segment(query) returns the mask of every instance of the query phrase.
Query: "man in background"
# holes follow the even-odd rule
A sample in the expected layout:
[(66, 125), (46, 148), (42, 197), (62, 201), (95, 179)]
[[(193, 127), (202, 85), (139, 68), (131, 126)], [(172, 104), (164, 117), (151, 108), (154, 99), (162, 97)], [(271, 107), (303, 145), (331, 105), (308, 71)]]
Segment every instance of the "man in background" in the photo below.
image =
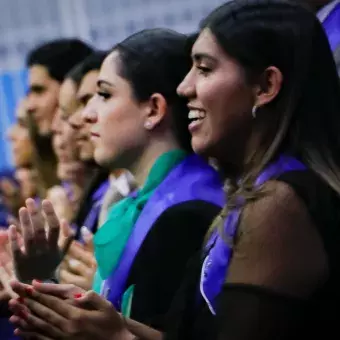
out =
[(79, 63), (92, 53), (93, 49), (85, 43), (78, 39), (58, 39), (39, 46), (30, 52), (27, 58), (26, 64), (28, 68), (28, 82), (29, 87), (26, 104), (29, 132), (35, 149), (33, 166), (37, 169), (40, 181), (39, 191), (40, 197), (45, 197), (47, 189), (58, 183), (56, 172), (56, 158), (52, 146), (52, 141), (51, 126), (57, 107), (60, 86), (66, 75), (75, 65)]

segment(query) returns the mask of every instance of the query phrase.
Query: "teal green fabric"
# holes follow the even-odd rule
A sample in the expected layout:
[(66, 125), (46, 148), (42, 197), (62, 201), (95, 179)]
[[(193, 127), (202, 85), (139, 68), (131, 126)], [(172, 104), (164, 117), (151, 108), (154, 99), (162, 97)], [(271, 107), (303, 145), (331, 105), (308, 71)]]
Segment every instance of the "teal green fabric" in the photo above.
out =
[(101, 278), (98, 269), (95, 274), (93, 279), (92, 290), (99, 294), (101, 293), (102, 284), (103, 280)]
[(135, 285), (131, 285), (125, 292), (123, 295), (121, 307), (121, 312), (124, 317), (129, 318), (131, 317), (131, 312), (133, 296)]
[(146, 180), (144, 185), (138, 192), (136, 196), (129, 196), (113, 206), (109, 212), (107, 220), (96, 233), (94, 237), (95, 254), (98, 267), (98, 272), (95, 276), (93, 288), (96, 292), (100, 291), (101, 281), (106, 279), (116, 267), (135, 224), (147, 201), (173, 168), (181, 162), (187, 156), (186, 152), (179, 150), (172, 150), (161, 155), (154, 164)]

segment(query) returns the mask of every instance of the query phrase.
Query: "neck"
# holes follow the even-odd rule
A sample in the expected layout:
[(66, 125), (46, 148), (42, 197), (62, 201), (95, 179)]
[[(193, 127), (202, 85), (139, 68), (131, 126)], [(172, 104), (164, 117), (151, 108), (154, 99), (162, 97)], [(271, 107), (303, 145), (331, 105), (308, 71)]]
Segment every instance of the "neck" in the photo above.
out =
[(163, 154), (169, 151), (180, 148), (176, 141), (170, 139), (165, 141), (163, 140), (157, 141), (148, 146), (142, 154), (129, 168), (130, 172), (134, 175), (136, 182), (139, 187), (143, 186), (144, 183), (152, 167), (157, 159)]
[(227, 159), (223, 158), (225, 152), (221, 154), (221, 156), (218, 160), (218, 165), (224, 178), (227, 178), (236, 181), (242, 178), (246, 178), (249, 174), (256, 173), (256, 169), (261, 166), (268, 151), (272, 145), (276, 135), (278, 133), (276, 129), (270, 127), (262, 126), (263, 122), (258, 119), (252, 129), (240, 139), (247, 140), (246, 144), (238, 143), (229, 148), (230, 152)]

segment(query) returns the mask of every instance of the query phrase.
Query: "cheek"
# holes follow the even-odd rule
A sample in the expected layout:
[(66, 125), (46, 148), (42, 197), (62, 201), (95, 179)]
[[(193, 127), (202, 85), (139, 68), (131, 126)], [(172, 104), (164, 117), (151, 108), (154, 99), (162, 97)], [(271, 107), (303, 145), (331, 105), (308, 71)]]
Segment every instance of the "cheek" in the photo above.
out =
[(29, 134), (27, 130), (26, 130), (22, 132), (22, 139), (23, 141), (29, 143), (30, 145), (31, 141)]
[(75, 140), (76, 134), (73, 133), (73, 131), (68, 124), (64, 124), (67, 125), (63, 127), (63, 134), (66, 141), (70, 143), (75, 143)]
[(127, 106), (123, 102), (121, 105), (117, 104), (113, 109), (113, 105), (110, 110), (103, 110), (101, 115), (98, 116), (98, 125), (100, 137), (98, 144), (102, 146), (106, 150), (112, 154), (117, 152), (121, 153), (126, 152), (135, 147), (143, 143), (144, 132), (143, 128), (140, 124), (139, 117), (139, 113), (134, 106)]
[(21, 144), (26, 143), (29, 138), (27, 134), (23, 133), (18, 133), (15, 140), (16, 142)]
[(51, 90), (45, 94), (43, 101), (43, 105), (45, 108), (45, 109), (50, 111), (54, 113), (55, 110), (57, 106), (58, 102), (57, 95), (58, 94)]
[[(215, 81), (207, 82), (201, 86), (199, 94), (200, 100), (207, 112), (209, 120), (217, 126), (221, 126), (220, 123), (225, 128), (232, 125), (238, 121), (244, 119), (244, 114), (248, 114), (249, 108), (251, 108), (252, 98), (252, 92), (242, 83), (237, 79), (231, 77), (224, 79), (218, 79)], [(224, 122), (227, 125), (223, 125)]]
[(98, 125), (100, 130), (99, 132), (105, 139), (108, 138), (116, 139), (129, 134), (136, 124), (138, 117), (139, 116), (134, 114), (134, 108), (122, 101), (118, 101), (113, 104), (102, 106), (101, 111), (99, 111), (103, 114), (98, 115)]

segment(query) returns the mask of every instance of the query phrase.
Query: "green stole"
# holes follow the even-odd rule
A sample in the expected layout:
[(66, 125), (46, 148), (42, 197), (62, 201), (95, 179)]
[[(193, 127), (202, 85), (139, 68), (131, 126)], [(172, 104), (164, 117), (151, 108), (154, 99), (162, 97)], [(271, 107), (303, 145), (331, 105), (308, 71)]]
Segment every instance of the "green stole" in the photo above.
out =
[[(151, 169), (143, 187), (134, 195), (131, 195), (117, 203), (109, 211), (107, 220), (96, 233), (94, 237), (95, 255), (98, 267), (94, 280), (93, 289), (98, 293), (100, 293), (102, 281), (106, 279), (116, 268), (135, 224), (145, 205), (154, 192), (157, 188), (167, 176), (171, 170), (184, 160), (187, 155), (185, 151), (176, 149), (162, 154), (156, 161)], [(132, 290), (129, 295), (125, 300), (130, 300), (130, 306), (131, 302)]]

